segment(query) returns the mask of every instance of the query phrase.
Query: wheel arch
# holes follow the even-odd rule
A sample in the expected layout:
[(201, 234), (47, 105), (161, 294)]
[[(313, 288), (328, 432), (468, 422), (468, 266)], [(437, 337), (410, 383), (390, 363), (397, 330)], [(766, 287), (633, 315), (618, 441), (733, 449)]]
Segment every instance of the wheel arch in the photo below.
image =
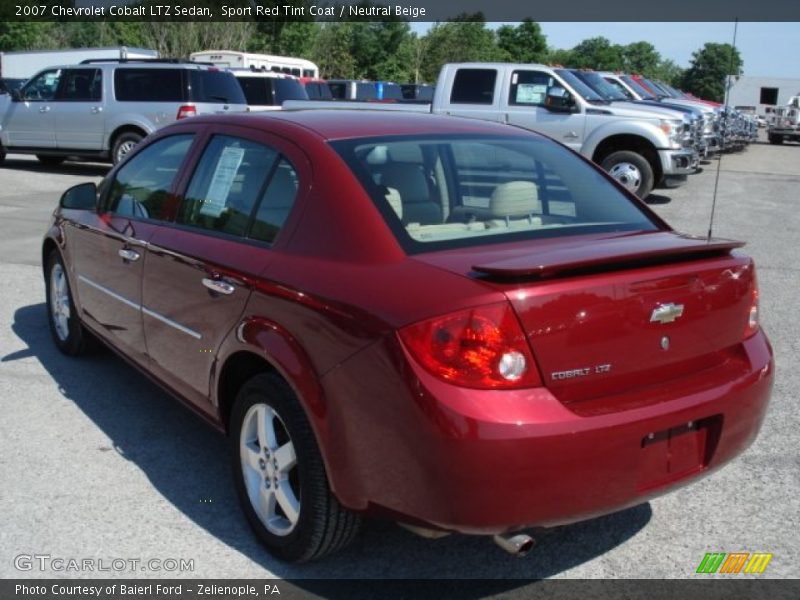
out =
[(663, 177), (663, 170), (656, 146), (648, 139), (639, 135), (633, 134), (616, 134), (605, 138), (598, 143), (592, 155), (592, 160), (597, 164), (602, 163), (603, 159), (615, 152), (620, 151), (632, 151), (644, 157), (650, 165), (653, 171), (654, 179), (654, 183), (659, 183)]

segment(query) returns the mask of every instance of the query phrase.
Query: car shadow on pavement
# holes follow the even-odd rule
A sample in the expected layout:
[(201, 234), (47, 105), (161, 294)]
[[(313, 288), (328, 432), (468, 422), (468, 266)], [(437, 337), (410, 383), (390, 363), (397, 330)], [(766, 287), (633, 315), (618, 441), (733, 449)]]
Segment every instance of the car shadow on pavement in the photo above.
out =
[[(651, 520), (651, 507), (646, 503), (608, 516), (546, 531), (537, 537), (538, 545), (528, 556), (517, 560), (502, 551), (486, 537), (454, 535), (435, 540), (422, 539), (390, 522), (368, 521), (354, 544), (343, 552), (321, 561), (301, 566), (286, 565), (272, 558), (255, 539), (238, 507), (228, 464), (227, 440), (108, 350), (84, 358), (69, 358), (58, 352), (49, 335), (45, 303), (20, 307), (15, 313), (12, 329), (28, 348), (0, 357), (2, 363), (35, 356), (56, 383), (61, 393), (82, 411), (111, 441), (118, 455), (134, 463), (147, 476), (156, 491), (198, 525), (235, 550), (282, 578), (338, 578), (493, 579), (479, 588), (482, 596), (529, 584), (530, 580), (550, 577), (595, 558), (630, 539)], [(315, 590), (313, 582), (292, 581), (294, 585)], [(465, 588), (459, 597), (479, 597)]]
[(670, 203), (673, 200), (668, 196), (652, 193), (644, 199), (644, 202), (649, 205), (662, 205)]
[(104, 177), (111, 169), (113, 165), (108, 164), (77, 162), (65, 162), (59, 165), (44, 165), (36, 160), (7, 158), (0, 165), (0, 169), (5, 168), (12, 169), (18, 171), (27, 171), (35, 173), (45, 173), (84, 176), (92, 178), (97, 177)]

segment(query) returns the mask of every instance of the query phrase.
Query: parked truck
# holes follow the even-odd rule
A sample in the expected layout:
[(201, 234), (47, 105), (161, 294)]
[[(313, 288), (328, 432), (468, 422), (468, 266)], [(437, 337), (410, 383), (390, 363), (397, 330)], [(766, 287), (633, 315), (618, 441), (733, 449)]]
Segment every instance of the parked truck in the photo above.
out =
[(78, 64), (86, 60), (111, 59), (150, 59), (159, 57), (158, 51), (142, 48), (123, 47), (111, 47), (68, 49), (30, 51), (18, 52), (0, 52), (0, 74), (3, 78), (28, 79), (37, 73), (48, 67), (65, 64)]
[(790, 99), (786, 106), (781, 107), (774, 109), (774, 119), (769, 123), (768, 134), (768, 139), (771, 144), (781, 144), (785, 141), (791, 141), (800, 142), (800, 95), (790, 97)]
[(648, 196), (655, 185), (666, 180), (677, 185), (697, 170), (698, 156), (694, 150), (683, 146), (684, 122), (677, 114), (669, 116), (662, 111), (611, 104), (567, 71), (534, 64), (481, 63), (445, 64), (440, 73), (432, 104), (405, 105), (399, 104), (370, 104), (291, 101), (284, 103), (284, 108), (352, 108), (428, 112), (495, 121), (534, 130), (561, 142), (602, 166), (620, 183), (641, 198)]

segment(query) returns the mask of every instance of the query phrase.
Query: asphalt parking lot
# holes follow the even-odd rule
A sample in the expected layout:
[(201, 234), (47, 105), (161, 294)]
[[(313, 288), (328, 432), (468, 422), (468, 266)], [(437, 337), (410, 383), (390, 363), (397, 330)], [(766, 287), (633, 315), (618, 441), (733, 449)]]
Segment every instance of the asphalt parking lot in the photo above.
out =
[[(49, 216), (62, 190), (77, 183), (101, 178), (108, 166), (70, 163), (58, 168), (41, 168), (34, 158), (11, 155), (0, 169), (0, 377), (3, 416), (0, 429), (0, 577), (230, 577), (499, 578), (498, 591), (514, 591), (521, 584), (513, 578), (654, 578), (692, 577), (705, 552), (770, 552), (775, 554), (763, 577), (800, 578), (800, 414), (796, 390), (800, 388), (800, 323), (797, 300), (800, 289), (800, 146), (756, 144), (742, 153), (725, 155), (721, 164), (714, 235), (746, 240), (759, 268), (762, 321), (776, 350), (777, 376), (770, 411), (758, 441), (736, 461), (698, 483), (626, 511), (542, 534), (537, 548), (524, 559), (509, 557), (487, 539), (455, 535), (430, 542), (389, 523), (369, 523), (351, 549), (324, 561), (294, 568), (273, 560), (257, 543), (239, 510), (228, 471), (226, 440), (109, 352), (83, 359), (68, 359), (57, 352), (47, 329), (39, 245)], [(701, 235), (707, 232), (717, 165), (715, 159), (680, 189), (659, 190), (648, 202), (677, 229)], [(60, 572), (54, 569), (19, 571), (14, 557), (44, 553), (54, 558), (193, 560), (194, 571)]]

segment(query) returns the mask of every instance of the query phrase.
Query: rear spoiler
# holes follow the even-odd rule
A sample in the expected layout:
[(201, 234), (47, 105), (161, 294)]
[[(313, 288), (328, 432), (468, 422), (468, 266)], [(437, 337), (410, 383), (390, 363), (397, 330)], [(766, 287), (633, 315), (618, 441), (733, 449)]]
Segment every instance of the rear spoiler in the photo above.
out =
[(597, 269), (671, 259), (685, 259), (707, 255), (723, 254), (744, 246), (744, 242), (721, 239), (708, 239), (670, 232), (657, 232), (586, 241), (579, 243), (562, 245), (525, 255), (473, 266), (474, 271), (496, 277), (551, 277), (567, 271)]

